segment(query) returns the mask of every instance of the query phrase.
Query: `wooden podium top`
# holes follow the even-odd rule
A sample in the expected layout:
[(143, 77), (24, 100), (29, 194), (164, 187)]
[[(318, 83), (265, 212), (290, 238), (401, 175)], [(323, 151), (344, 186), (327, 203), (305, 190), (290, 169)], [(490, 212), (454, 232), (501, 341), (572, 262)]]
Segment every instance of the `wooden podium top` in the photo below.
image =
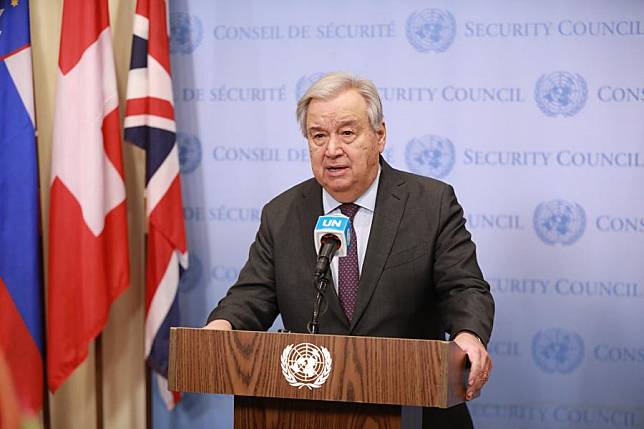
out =
[(446, 408), (464, 401), (466, 376), (466, 354), (453, 342), (389, 338), (238, 331), (220, 331), (185, 328), (172, 328), (170, 340), (169, 389), (174, 391), (229, 394), (250, 396), (413, 406), (422, 406)]

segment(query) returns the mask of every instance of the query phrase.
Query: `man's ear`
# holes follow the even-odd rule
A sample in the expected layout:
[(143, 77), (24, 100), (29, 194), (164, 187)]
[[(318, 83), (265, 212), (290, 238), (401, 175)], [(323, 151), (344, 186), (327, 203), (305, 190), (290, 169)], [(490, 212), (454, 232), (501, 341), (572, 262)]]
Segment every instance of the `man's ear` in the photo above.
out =
[(386, 141), (386, 126), (384, 121), (380, 123), (380, 127), (376, 130), (376, 134), (378, 137), (378, 144), (380, 153), (382, 153), (384, 149)]

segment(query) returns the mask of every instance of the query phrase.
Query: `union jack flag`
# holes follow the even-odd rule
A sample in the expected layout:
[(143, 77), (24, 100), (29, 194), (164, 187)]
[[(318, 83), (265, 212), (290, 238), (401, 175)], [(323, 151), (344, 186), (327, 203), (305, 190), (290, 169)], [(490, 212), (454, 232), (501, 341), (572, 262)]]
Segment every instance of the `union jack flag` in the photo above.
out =
[(175, 127), (168, 39), (167, 12), (165, 0), (138, 0), (135, 13), (131, 61), (128, 81), (125, 123), (125, 139), (146, 151), (146, 193), (147, 241), (146, 284), (145, 357), (149, 366), (156, 372), (160, 392), (169, 409), (173, 408), (179, 397), (167, 390), (167, 377), (170, 327), (179, 325), (179, 310), (177, 296), (180, 274), (180, 265), (187, 270), (188, 260), (182, 205), (178, 149), (175, 137)]

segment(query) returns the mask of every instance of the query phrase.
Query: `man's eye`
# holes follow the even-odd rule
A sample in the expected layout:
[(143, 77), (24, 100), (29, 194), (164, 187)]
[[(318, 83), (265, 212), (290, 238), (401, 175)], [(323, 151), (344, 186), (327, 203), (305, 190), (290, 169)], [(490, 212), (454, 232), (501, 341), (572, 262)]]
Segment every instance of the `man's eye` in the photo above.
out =
[(342, 135), (346, 136), (350, 136), (354, 134), (355, 133), (351, 130), (344, 130), (343, 132), (342, 130)]

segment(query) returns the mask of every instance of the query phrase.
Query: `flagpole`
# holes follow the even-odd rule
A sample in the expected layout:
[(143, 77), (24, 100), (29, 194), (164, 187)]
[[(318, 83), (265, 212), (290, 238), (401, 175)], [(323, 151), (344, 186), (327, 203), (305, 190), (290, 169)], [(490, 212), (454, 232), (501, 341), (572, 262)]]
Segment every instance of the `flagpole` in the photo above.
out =
[(95, 340), (95, 382), (96, 404), (96, 429), (103, 429), (103, 373), (102, 344), (102, 334), (99, 333)]
[(146, 362), (145, 367), (145, 378), (146, 400), (146, 429), (152, 429), (152, 386), (151, 379), (152, 373), (149, 367)]
[[(42, 358), (43, 356), (43, 369), (42, 373), (43, 379), (43, 403), (42, 407), (43, 413), (43, 425), (44, 429), (51, 429), (51, 419), (49, 395), (47, 364), (47, 341), (46, 318), (46, 309), (45, 311), (46, 303), (45, 297), (44, 264), (44, 257), (40, 260), (41, 269), (41, 273), (43, 273), (43, 281), (41, 281), (41, 302), (43, 303), (42, 312), (41, 324), (43, 343)], [(40, 236), (40, 244), (41, 250), (40, 254), (44, 256), (42, 235)]]
[[(147, 363), (146, 355), (144, 357), (145, 377), (146, 419), (146, 429), (152, 429), (152, 381), (151, 383), (152, 372), (150, 367)], [(148, 234), (144, 232), (144, 261), (147, 261), (148, 253)], [(143, 279), (143, 284), (146, 285), (146, 277), (148, 271), (144, 270)], [(145, 323), (146, 321), (144, 316), (144, 342), (146, 333), (145, 330)]]
[[(43, 425), (44, 429), (51, 429), (51, 419), (49, 395), (47, 363), (47, 338), (45, 310), (45, 305), (46, 301), (42, 299), (43, 308), (41, 321), (43, 344), (43, 350), (42, 354), (43, 358), (43, 370), (42, 374), (43, 378), (43, 403), (42, 407), (43, 413)], [(43, 276), (43, 281), (41, 282), (42, 288), (42, 298), (46, 297), (45, 296), (45, 290), (44, 273)], [(41, 258), (41, 271), (44, 266), (44, 258)], [(41, 255), (45, 255), (42, 252), (42, 235), (40, 242), (41, 248)]]
[[(44, 231), (42, 215), (40, 176), (40, 162), (38, 138), (36, 123), (34, 123), (34, 139), (36, 163), (38, 167), (38, 210), (40, 222), (39, 247), (41, 280), (40, 282), (41, 288), (40, 301), (42, 305), (41, 312), (42, 352), (43, 369), (42, 373), (43, 379), (43, 403), (42, 407), (43, 417), (43, 425), (44, 429), (51, 429), (51, 417), (48, 382), (47, 359), (47, 313), (46, 309), (47, 305), (47, 295), (46, 286), (44, 242)], [(37, 110), (37, 106), (34, 99), (34, 119), (35, 121)]]

